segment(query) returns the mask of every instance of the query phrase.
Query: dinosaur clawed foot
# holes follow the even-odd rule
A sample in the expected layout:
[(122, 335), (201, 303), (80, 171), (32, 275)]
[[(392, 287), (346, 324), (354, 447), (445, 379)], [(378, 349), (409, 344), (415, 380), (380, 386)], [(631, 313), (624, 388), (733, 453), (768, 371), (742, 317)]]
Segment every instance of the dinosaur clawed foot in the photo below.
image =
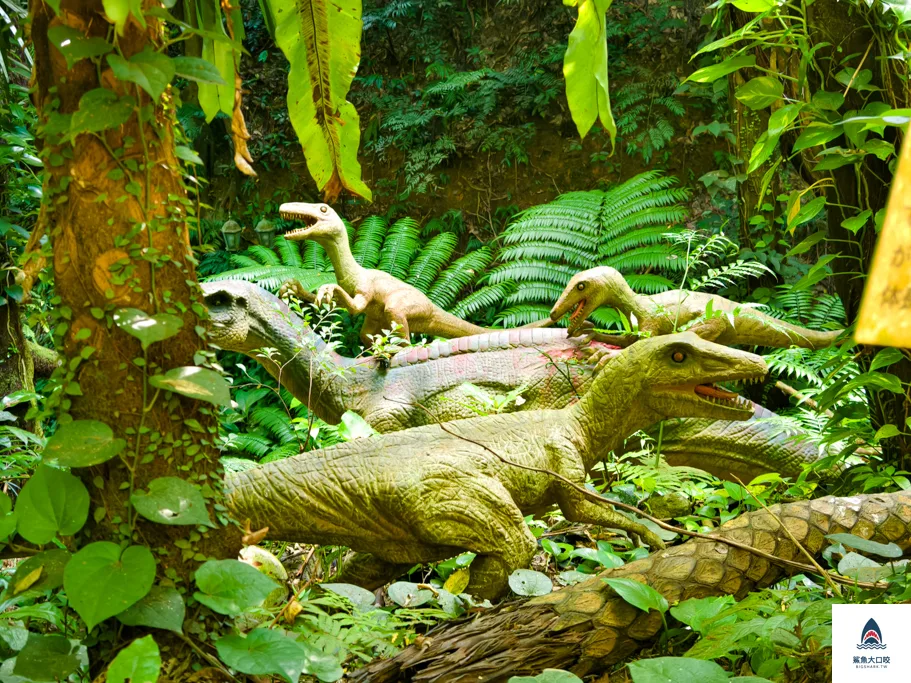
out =
[(291, 295), (300, 300), (311, 304), (317, 302), (317, 297), (301, 285), (299, 281), (291, 279), (282, 284), (278, 291), (279, 298), (287, 300)]

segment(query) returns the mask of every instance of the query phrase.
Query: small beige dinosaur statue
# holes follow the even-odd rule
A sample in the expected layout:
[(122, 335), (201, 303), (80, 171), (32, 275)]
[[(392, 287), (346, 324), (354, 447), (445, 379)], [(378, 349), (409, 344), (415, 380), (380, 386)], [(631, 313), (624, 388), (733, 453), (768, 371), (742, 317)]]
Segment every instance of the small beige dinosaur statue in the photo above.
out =
[(819, 349), (832, 345), (844, 330), (820, 331), (808, 329), (773, 318), (757, 310), (713, 294), (674, 290), (648, 296), (636, 294), (617, 270), (604, 266), (583, 271), (574, 275), (550, 312), (551, 321), (555, 322), (570, 312), (569, 333), (574, 335), (588, 316), (602, 305), (617, 309), (627, 316), (635, 316), (640, 331), (654, 336), (670, 334), (686, 329), (704, 339), (728, 346), (738, 344), (786, 348), (792, 345), (812, 349)]
[[(282, 218), (304, 223), (305, 227), (283, 233), (286, 240), (313, 240), (323, 246), (333, 266), (338, 284), (325, 284), (317, 291), (316, 304), (333, 301), (353, 314), (366, 313), (366, 320), (360, 332), (360, 339), (365, 346), (371, 346), (371, 336), (381, 334), (383, 330), (392, 330), (392, 322), (398, 325), (397, 334), (408, 341), (410, 333), (421, 333), (450, 339), (485, 333), (489, 330), (460, 319), (437, 306), (420, 290), (383, 271), (364, 268), (355, 260), (349, 247), (347, 230), (341, 219), (329, 205), (293, 202), (281, 204), (279, 211)], [(281, 286), (280, 295), (290, 292), (302, 299), (312, 298), (297, 281), (292, 280)], [(525, 327), (543, 327), (550, 323), (546, 321)]]

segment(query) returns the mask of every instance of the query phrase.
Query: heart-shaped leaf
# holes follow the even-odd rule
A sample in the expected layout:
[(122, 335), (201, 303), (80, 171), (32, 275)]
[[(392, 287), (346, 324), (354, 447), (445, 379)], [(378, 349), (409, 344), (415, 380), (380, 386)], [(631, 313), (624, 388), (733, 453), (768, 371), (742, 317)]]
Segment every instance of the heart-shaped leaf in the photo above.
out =
[(147, 48), (134, 55), (128, 60), (113, 54), (107, 56), (107, 60), (113, 73), (119, 80), (136, 83), (155, 100), (159, 98), (175, 74), (175, 67), (170, 57), (162, 53)]
[(236, 616), (253, 607), (261, 605), (268, 595), (279, 585), (247, 563), (236, 560), (211, 560), (206, 562), (196, 571), (195, 580), (199, 590), (193, 594), (197, 600), (214, 611), (230, 616)]
[(5, 602), (10, 599), (24, 595), (31, 595), (55, 589), (63, 584), (63, 572), (71, 557), (71, 553), (63, 549), (52, 549), (37, 554), (24, 560), (17, 566), (14, 574), (7, 587), (0, 596), (0, 602)]
[(627, 602), (640, 609), (647, 612), (652, 608), (664, 614), (670, 606), (664, 596), (653, 588), (645, 584), (632, 579), (616, 578), (617, 579), (603, 579), (617, 594)]
[(418, 588), (418, 584), (409, 582), (400, 581), (392, 584), (386, 590), (388, 596), (390, 600), (403, 607), (416, 607), (426, 603), (434, 598), (434, 594), (429, 590)]
[(553, 584), (549, 577), (541, 572), (524, 569), (517, 569), (509, 576), (508, 581), (510, 588), (519, 595), (530, 596), (538, 596), (550, 593), (553, 589)]
[(291, 683), (296, 683), (303, 672), (314, 675), (322, 681), (336, 681), (344, 674), (336, 659), (323, 654), (314, 648), (296, 640), (280, 631), (258, 627), (245, 636), (234, 634), (216, 641), (216, 646), (219, 656), (226, 664), (240, 672), (251, 675), (280, 675)]
[(64, 636), (56, 635), (42, 635), (30, 632), (24, 648), (18, 653), (13, 673), (27, 680), (40, 681), (58, 681), (65, 680), (79, 665), (79, 647)]
[(12, 502), (6, 494), (0, 492), (0, 542), (5, 541), (15, 533), (17, 524), (17, 518), (16, 514), (12, 509)]
[(121, 552), (121, 546), (110, 542), (95, 542), (86, 546), (73, 556), (64, 571), (64, 586), (71, 605), (86, 623), (89, 630), (99, 623), (124, 611), (148, 594), (154, 581), (156, 569), (154, 557), (148, 547), (137, 545), (130, 546)]
[(858, 550), (888, 558), (898, 558), (902, 556), (902, 549), (894, 543), (883, 544), (866, 539), (847, 533), (838, 533), (825, 536), (827, 539)]
[(580, 678), (568, 671), (555, 669), (544, 669), (541, 673), (534, 676), (515, 676), (510, 678), (508, 683), (582, 683)]
[(150, 384), (158, 388), (169, 390), (194, 399), (206, 401), (218, 406), (231, 406), (229, 383), (218, 373), (212, 370), (193, 366), (185, 366), (170, 370), (163, 375), (156, 375), (150, 378)]
[(119, 652), (109, 666), (106, 677), (106, 683), (157, 683), (161, 667), (161, 661), (159, 648), (150, 634), (134, 641), (128, 646)]
[(112, 429), (105, 423), (94, 420), (75, 420), (61, 425), (48, 441), (43, 454), (43, 460), (48, 463), (68, 467), (85, 467), (103, 463), (118, 455), (126, 446), (126, 440), (119, 438), (115, 438)]
[(320, 588), (327, 590), (348, 599), (354, 606), (369, 606), (374, 604), (376, 597), (373, 592), (358, 586), (352, 584), (342, 583), (321, 583)]
[(83, 59), (105, 55), (114, 49), (112, 44), (100, 37), (87, 37), (80, 31), (72, 27), (63, 25), (56, 25), (47, 30), (48, 37), (53, 44), (65, 58), (68, 69), (72, 69), (75, 63)]
[(698, 681), (702, 683), (729, 683), (729, 674), (720, 666), (714, 662), (684, 657), (660, 657), (629, 663), (629, 670), (634, 683), (676, 683), (680, 681)]
[(93, 133), (119, 127), (128, 121), (133, 114), (136, 103), (135, 99), (131, 97), (120, 97), (112, 91), (104, 88), (96, 88), (82, 95), (79, 102), (79, 107), (70, 120), (69, 132), (74, 136), (84, 132)]
[(148, 491), (137, 491), (131, 496), (130, 501), (139, 514), (151, 521), (168, 525), (198, 525), (215, 526), (211, 523), (206, 506), (206, 502), (199, 489), (185, 480), (177, 477), (161, 477), (150, 481)]
[(163, 313), (152, 316), (138, 309), (132, 308), (122, 308), (115, 311), (113, 316), (115, 324), (122, 330), (139, 339), (144, 350), (153, 343), (172, 337), (178, 334), (183, 325), (183, 320), (175, 315)]
[(217, 85), (225, 85), (225, 82), (216, 66), (206, 60), (194, 57), (179, 56), (173, 59), (174, 64), (177, 75), (192, 81), (204, 83), (209, 83)]
[(88, 491), (80, 480), (71, 474), (42, 464), (24, 486), (16, 502), (17, 527), (20, 535), (31, 543), (40, 544), (49, 543), (58, 532), (64, 536), (72, 535), (81, 529), (87, 520), (89, 508), (89, 498)]
[(117, 619), (122, 623), (129, 626), (143, 626), (168, 630), (181, 633), (186, 611), (185, 602), (181, 594), (175, 588), (166, 586), (153, 586), (149, 593), (135, 604), (117, 615)]

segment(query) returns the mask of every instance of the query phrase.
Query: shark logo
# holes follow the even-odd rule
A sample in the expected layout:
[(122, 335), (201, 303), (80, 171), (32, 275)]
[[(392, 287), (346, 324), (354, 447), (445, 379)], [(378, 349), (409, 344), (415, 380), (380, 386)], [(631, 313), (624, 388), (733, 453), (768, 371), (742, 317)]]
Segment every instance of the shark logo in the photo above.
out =
[(857, 644), (857, 649), (884, 649), (887, 647), (883, 642), (883, 638), (881, 630), (879, 626), (875, 620), (871, 618), (866, 623), (862, 631), (861, 643)]

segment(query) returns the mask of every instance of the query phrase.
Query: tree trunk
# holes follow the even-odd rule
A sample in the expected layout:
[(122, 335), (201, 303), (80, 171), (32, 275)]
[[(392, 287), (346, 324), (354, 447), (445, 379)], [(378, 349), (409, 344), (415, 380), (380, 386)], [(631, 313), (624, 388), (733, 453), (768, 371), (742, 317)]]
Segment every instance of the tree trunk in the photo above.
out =
[[(202, 559), (237, 556), (241, 535), (216, 505), (221, 499), (221, 472), (214, 442), (218, 424), (212, 406), (150, 387), (148, 377), (177, 367), (198, 365), (205, 346), (201, 326), (204, 309), (197, 284), (186, 219), (192, 204), (187, 201), (174, 143), (174, 109), (169, 88), (156, 103), (135, 84), (117, 80), (103, 58), (99, 69), (89, 60), (80, 60), (69, 70), (63, 56), (49, 40), (48, 29), (65, 24), (90, 37), (108, 38), (109, 30), (101, 0), (62, 0), (58, 16), (43, 0), (32, 0), (30, 10), (35, 57), (33, 96), (43, 130), (41, 156), (45, 163), (44, 195), (46, 228), (51, 240), (60, 321), (54, 335), (68, 362), (58, 374), (58, 387), (49, 400), (63, 420), (97, 420), (108, 424), (128, 444), (121, 456), (101, 465), (77, 470), (90, 492), (94, 522), (84, 533), (92, 540), (129, 541), (150, 546), (158, 561), (157, 578), (190, 587), (190, 574)], [(208, 501), (210, 518), (218, 522), (218, 529), (155, 524), (139, 518), (128, 501), (131, 493), (164, 476), (181, 477), (198, 486)], [(93, 134), (78, 134), (70, 141), (58, 133), (60, 117), (76, 112), (84, 94), (101, 87), (138, 102), (125, 124)], [(139, 341), (114, 325), (114, 312), (124, 308), (140, 309), (150, 315), (165, 313), (178, 316), (183, 323), (178, 334), (143, 351)], [(161, 45), (162, 26), (154, 17), (145, 16), (146, 28), (130, 17), (116, 45), (124, 58)], [(184, 628), (192, 634), (205, 626), (190, 620)], [(182, 552), (174, 543), (189, 539), (191, 552)], [(139, 124), (142, 107), (146, 123)]]
[[(473, 681), (504, 683), (512, 676), (536, 675), (546, 668), (568, 669), (580, 677), (599, 673), (654, 643), (663, 626), (658, 611), (643, 612), (621, 598), (602, 578), (628, 578), (648, 584), (666, 597), (671, 604), (687, 599), (729, 594), (741, 599), (753, 590), (771, 585), (797, 569), (780, 566), (749, 551), (709, 540), (694, 539), (572, 586), (525, 602), (507, 604), (479, 617), (432, 631), (419, 643), (409, 646), (394, 658), (374, 663), (348, 677), (355, 683), (388, 683), (410, 681), (425, 683), (466, 683)], [(893, 542), (905, 548), (911, 541), (911, 493), (903, 492), (845, 498), (830, 497), (771, 506), (773, 515), (761, 510), (740, 516), (712, 534), (744, 544), (786, 560), (806, 562), (806, 558), (791, 539), (789, 533), (817, 558), (827, 544), (825, 534), (847, 532), (882, 543)]]
[[(0, 307), (0, 399), (17, 390), (34, 391), (34, 364), (31, 347), (23, 335), (19, 305), (9, 299), (6, 304)], [(25, 415), (31, 403), (22, 403), (10, 410), (17, 418), (16, 426), (32, 431), (36, 430), (37, 424), (36, 420), (25, 420)]]

